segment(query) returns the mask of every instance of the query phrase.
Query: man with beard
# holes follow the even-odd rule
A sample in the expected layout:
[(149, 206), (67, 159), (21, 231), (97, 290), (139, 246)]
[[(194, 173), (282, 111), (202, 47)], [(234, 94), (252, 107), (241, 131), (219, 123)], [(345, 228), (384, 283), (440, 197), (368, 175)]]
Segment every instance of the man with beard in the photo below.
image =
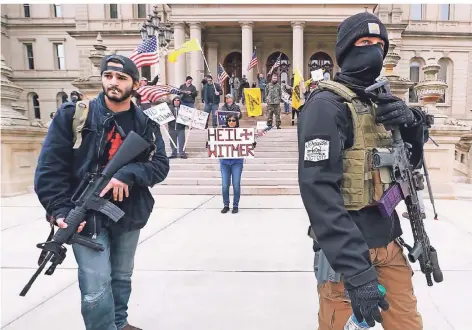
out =
[[(165, 179), (169, 170), (169, 164), (159, 126), (131, 101), (131, 94), (138, 88), (139, 72), (135, 64), (129, 58), (119, 55), (110, 55), (103, 58), (100, 65), (103, 92), (89, 102), (66, 103), (58, 110), (44, 141), (36, 169), (34, 187), (41, 203), (54, 223), (61, 228), (68, 227), (64, 220), (75, 205), (71, 200), (72, 195), (88, 172), (93, 173), (100, 173), (114, 154), (128, 133), (134, 131), (150, 142), (152, 147), (129, 164), (119, 169), (99, 196), (110, 195), (111, 201), (124, 211), (125, 215), (116, 223), (101, 213), (89, 211), (84, 221), (77, 230), (80, 234), (91, 238), (105, 247), (105, 252), (97, 252), (81, 245), (73, 244), (72, 248), (78, 265), (78, 277), (81, 294), (81, 310), (86, 330), (114, 330), (118, 329), (135, 330), (140, 329), (129, 324), (127, 311), (131, 290), (131, 278), (133, 271), (134, 259), (140, 232), (147, 222), (154, 204), (149, 188)], [(86, 117), (76, 138), (72, 128), (78, 113), (81, 118)]]
[[(310, 235), (314, 240), (316, 251), (324, 253), (329, 264), (336, 273), (341, 275), (322, 278), (317, 275), (320, 307), (318, 317), (320, 330), (342, 330), (353, 312), (359, 323), (364, 319), (371, 328), (380, 321), (385, 329), (398, 329), (419, 330), (423, 328), (421, 315), (417, 312), (417, 301), (413, 291), (411, 267), (403, 253), (400, 238), (402, 231), (398, 216), (395, 211), (390, 218), (382, 216), (375, 204), (391, 182), (389, 169), (375, 170), (368, 162), (373, 148), (387, 148), (392, 146), (392, 135), (385, 127), (398, 125), (404, 141), (412, 144), (413, 150), (411, 161), (414, 166), (418, 164), (421, 157), (424, 142), (425, 122), (422, 112), (417, 109), (411, 109), (400, 99), (385, 92), (365, 93), (366, 87), (372, 85), (380, 74), (389, 45), (387, 29), (375, 15), (366, 12), (349, 17), (339, 25), (335, 53), (341, 72), (336, 74), (334, 81), (320, 81), (318, 87), (305, 102), (298, 124), (299, 164), (298, 174), (301, 196), (311, 224)], [(386, 288), (386, 297), (379, 290), (379, 283)], [(378, 184), (380, 176), (384, 185)]]

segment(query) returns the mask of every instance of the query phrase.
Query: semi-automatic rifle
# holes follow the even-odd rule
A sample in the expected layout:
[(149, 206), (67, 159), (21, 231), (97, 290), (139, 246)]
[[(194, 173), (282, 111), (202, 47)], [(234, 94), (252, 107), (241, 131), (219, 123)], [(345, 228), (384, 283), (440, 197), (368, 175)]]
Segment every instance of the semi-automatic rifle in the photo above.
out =
[[(67, 227), (58, 229), (51, 240), (44, 243), (37, 244), (37, 247), (42, 250), (42, 254), (46, 253), (44, 258), (37, 270), (21, 292), (19, 296), (25, 296), (36, 279), (50, 260), (51, 264), (45, 273), (47, 275), (52, 275), (58, 265), (62, 263), (66, 256), (67, 249), (62, 245), (67, 244), (78, 244), (100, 252), (104, 252), (104, 247), (92, 239), (79, 234), (76, 230), (86, 217), (86, 213), (90, 210), (101, 212), (112, 220), (116, 222), (122, 218), (124, 213), (120, 208), (111, 202), (104, 198), (99, 196), (101, 192), (107, 185), (117, 171), (124, 166), (132, 161), (151, 146), (151, 144), (132, 130), (126, 137), (111, 160), (108, 163), (101, 173), (87, 176), (87, 180), (83, 180), (72, 199), (76, 207), (70, 211), (65, 220)], [(80, 192), (80, 196), (76, 199), (74, 197)], [(85, 183), (87, 185), (84, 190)]]
[[(413, 247), (409, 246), (400, 237), (399, 242), (407, 248), (409, 260), (414, 263), (418, 260), (420, 265), (421, 270), (425, 275), (428, 286), (432, 286), (431, 273), (435, 282), (438, 283), (443, 281), (443, 275), (438, 263), (437, 252), (431, 244), (425, 229), (418, 199), (417, 190), (424, 189), (423, 178), (420, 172), (415, 172), (413, 166), (410, 162), (411, 152), (412, 145), (403, 141), (398, 125), (385, 128), (391, 130), (393, 143), (391, 148), (385, 148), (373, 149), (372, 154), (372, 163), (374, 169), (387, 168), (391, 169), (392, 177), (394, 183), (384, 194), (378, 203), (378, 206), (383, 216), (390, 216), (393, 212), (400, 201), (404, 200), (406, 204), (414, 240)], [(387, 93), (390, 93), (388, 84), (388, 80), (383, 80), (375, 84), (366, 88), (366, 93), (383, 87)]]

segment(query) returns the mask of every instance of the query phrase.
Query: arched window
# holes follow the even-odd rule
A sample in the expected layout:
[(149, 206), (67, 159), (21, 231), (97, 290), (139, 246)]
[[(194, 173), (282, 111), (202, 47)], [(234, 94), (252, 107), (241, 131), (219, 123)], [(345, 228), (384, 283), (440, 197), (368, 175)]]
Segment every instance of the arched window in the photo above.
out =
[(40, 104), (39, 99), (37, 94), (33, 92), (32, 92), (27, 95), (28, 105), (29, 118), (32, 119), (41, 119), (40, 108)]
[(62, 104), (68, 101), (68, 97), (66, 93), (64, 92), (59, 92), (56, 97), (57, 108), (59, 108), (61, 105)]
[(414, 86), (420, 81), (421, 69), (423, 65), (423, 63), (422, 59), (418, 58), (412, 58), (410, 62), (410, 81), (414, 83), (414, 84), (409, 90), (409, 102), (414, 103), (418, 103), (418, 98), (416, 93), (414, 89)]
[(327, 54), (323, 52), (317, 52), (311, 56), (308, 63), (309, 71), (314, 71), (319, 69), (323, 69), (330, 74), (330, 78), (332, 78), (332, 74), (333, 62), (330, 56)]
[(438, 101), (438, 103), (446, 103), (447, 98), (451, 96), (452, 94), (452, 62), (450, 59), (446, 58), (440, 58), (437, 64), (441, 66), (437, 75), (438, 80), (444, 81), (448, 84), (448, 88), (446, 89), (444, 94)]

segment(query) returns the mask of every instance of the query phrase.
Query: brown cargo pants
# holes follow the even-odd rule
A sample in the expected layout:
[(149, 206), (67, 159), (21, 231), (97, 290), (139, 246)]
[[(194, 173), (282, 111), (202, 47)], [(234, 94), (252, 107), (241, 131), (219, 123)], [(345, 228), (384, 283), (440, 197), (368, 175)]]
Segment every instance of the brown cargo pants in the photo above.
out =
[[(413, 271), (399, 244), (394, 241), (381, 248), (370, 249), (370, 253), (371, 261), (378, 273), (379, 277), (379, 283), (385, 287), (387, 293), (386, 298), (390, 306), (387, 312), (382, 311), (383, 322), (382, 325), (385, 330), (423, 330), (422, 318), (417, 309), (417, 300), (414, 294), (412, 282), (412, 277)], [(318, 291), (320, 307), (318, 315), (319, 326), (318, 330), (342, 330), (345, 324), (352, 313), (351, 302), (344, 296), (344, 286), (342, 281), (335, 283), (329, 281), (318, 286)]]
[(268, 112), (267, 121), (267, 126), (272, 126), (273, 118), (274, 113), (275, 113), (276, 121), (276, 125), (278, 128), (281, 124), (281, 120), (280, 116), (281, 110), (280, 104), (268, 104), (267, 107), (267, 114)]

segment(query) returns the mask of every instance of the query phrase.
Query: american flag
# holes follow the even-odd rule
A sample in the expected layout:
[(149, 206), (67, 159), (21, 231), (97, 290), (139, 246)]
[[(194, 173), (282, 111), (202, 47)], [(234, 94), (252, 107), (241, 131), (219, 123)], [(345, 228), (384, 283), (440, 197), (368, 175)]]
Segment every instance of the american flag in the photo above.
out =
[(150, 66), (159, 62), (157, 47), (157, 41), (156, 36), (151, 36), (142, 42), (133, 52), (130, 56), (130, 58), (136, 65), (139, 68), (143, 66)]
[(254, 67), (258, 65), (258, 61), (256, 53), (256, 50), (254, 50), (251, 61), (250, 62), (248, 67), (248, 71), (249, 71)]
[(281, 65), (281, 57), (282, 53), (281, 52), (276, 61), (270, 70), (268, 74), (270, 74), (268, 75), (272, 74), (273, 70)]
[(218, 80), (221, 85), (223, 83), (225, 79), (229, 78), (228, 74), (226, 72), (221, 64), (222, 63), (219, 63), (217, 71)]
[(181, 90), (172, 86), (168, 85), (146, 85), (139, 88), (138, 87), (137, 93), (142, 96), (141, 97), (141, 102), (143, 102), (143, 99), (147, 101), (154, 102), (155, 102), (160, 98), (167, 95), (172, 94), (176, 94), (176, 95), (180, 94)]

